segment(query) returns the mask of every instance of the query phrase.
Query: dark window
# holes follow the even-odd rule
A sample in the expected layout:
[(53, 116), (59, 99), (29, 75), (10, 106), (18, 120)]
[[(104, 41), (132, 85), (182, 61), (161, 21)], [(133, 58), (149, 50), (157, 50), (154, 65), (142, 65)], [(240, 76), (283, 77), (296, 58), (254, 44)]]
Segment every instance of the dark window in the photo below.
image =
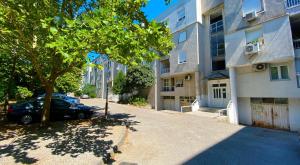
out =
[(54, 106), (58, 108), (62, 108), (69, 107), (69, 103), (66, 102), (62, 100), (58, 100), (54, 99), (55, 100), (52, 100)]
[(213, 61), (212, 64), (212, 70), (214, 71), (221, 70), (225, 70), (226, 68), (225, 60), (221, 60), (219, 61)]

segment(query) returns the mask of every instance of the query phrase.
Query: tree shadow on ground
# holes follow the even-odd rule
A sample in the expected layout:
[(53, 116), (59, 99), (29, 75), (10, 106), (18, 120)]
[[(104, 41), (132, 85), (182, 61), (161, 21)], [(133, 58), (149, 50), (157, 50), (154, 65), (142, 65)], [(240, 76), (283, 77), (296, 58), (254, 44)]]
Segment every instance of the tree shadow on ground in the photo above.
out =
[[(61, 156), (68, 155), (75, 158), (82, 154), (87, 153), (91, 153), (95, 156), (100, 158), (106, 156), (111, 148), (114, 147), (113, 141), (106, 137), (110, 135), (109, 129), (114, 126), (129, 125), (130, 128), (139, 123), (129, 119), (135, 117), (128, 114), (118, 114), (116, 115), (112, 115), (110, 119), (98, 118), (94, 118), (89, 120), (56, 122), (51, 123), (51, 126), (47, 128), (41, 128), (36, 124), (28, 126), (24, 126), (18, 131), (20, 135), (10, 144), (0, 146), (0, 159), (4, 157), (13, 157), (15, 163), (31, 164), (39, 162), (39, 158), (31, 157), (29, 155), (30, 151), (36, 150), (41, 147), (43, 142), (48, 142), (43, 146), (51, 150), (51, 153), (47, 153), (45, 154), (59, 155)], [(0, 131), (1, 135), (3, 133)]]

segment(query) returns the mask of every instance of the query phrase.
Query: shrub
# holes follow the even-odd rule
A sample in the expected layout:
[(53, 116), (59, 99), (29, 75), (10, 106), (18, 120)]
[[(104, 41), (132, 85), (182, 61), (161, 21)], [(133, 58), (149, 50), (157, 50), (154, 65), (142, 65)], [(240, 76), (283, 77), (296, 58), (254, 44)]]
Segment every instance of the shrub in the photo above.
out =
[(119, 71), (117, 75), (114, 80), (114, 86), (112, 88), (113, 93), (119, 95), (119, 94), (123, 94), (124, 92), (125, 82), (126, 84), (125, 78), (125, 74), (124, 76), (123, 72)]
[(16, 97), (17, 100), (23, 100), (29, 98), (33, 96), (33, 93), (25, 87), (17, 86)]
[(131, 97), (128, 101), (130, 105), (131, 104), (137, 106), (146, 106), (148, 104), (146, 99), (142, 97), (138, 96), (133, 96), (135, 97)]
[(86, 84), (82, 90), (82, 94), (85, 94), (92, 98), (96, 98), (96, 86), (88, 84), (87, 85)]
[(83, 93), (82, 90), (78, 90), (74, 92), (74, 94), (76, 97), (80, 97), (82, 94)]

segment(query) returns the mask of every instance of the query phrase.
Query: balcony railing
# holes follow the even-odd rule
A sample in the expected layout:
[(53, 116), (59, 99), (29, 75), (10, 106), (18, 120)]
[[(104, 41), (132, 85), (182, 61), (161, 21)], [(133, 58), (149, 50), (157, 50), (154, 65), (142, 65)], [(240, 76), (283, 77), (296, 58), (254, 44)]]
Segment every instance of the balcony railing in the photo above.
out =
[(220, 31), (223, 31), (224, 27), (223, 24), (223, 20), (218, 20), (220, 21), (215, 22), (210, 25), (210, 32), (212, 33), (216, 33)]
[(299, 6), (300, 4), (300, 0), (286, 0), (286, 6), (287, 8), (291, 8), (297, 6)]
[(293, 40), (295, 50), (296, 49), (300, 49), (300, 39), (295, 39), (297, 40)]
[(161, 74), (168, 73), (170, 72), (170, 68), (161, 68)]
[(175, 89), (175, 87), (162, 87), (162, 91), (165, 92), (173, 92)]

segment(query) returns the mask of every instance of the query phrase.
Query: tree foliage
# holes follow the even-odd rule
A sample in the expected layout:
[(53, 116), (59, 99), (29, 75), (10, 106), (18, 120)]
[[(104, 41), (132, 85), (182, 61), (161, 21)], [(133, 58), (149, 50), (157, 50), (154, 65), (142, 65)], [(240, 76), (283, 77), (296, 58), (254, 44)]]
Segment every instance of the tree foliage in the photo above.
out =
[(128, 89), (130, 93), (131, 92), (134, 90), (138, 90), (148, 88), (152, 86), (154, 82), (155, 78), (154, 77), (154, 73), (150, 66), (146, 65), (140, 65), (138, 66), (133, 66), (128, 68), (126, 79), (126, 89)]
[(73, 70), (73, 68), (81, 68), (86, 62), (88, 52), (95, 51), (99, 53), (108, 55), (109, 59), (127, 65), (136, 65), (144, 61), (151, 61), (158, 58), (163, 55), (167, 55), (173, 46), (172, 39), (170, 32), (164, 25), (156, 22), (147, 20), (141, 8), (146, 5), (147, 0), (84, 0), (0, 0), (0, 51), (22, 55), (29, 61), (46, 92), (45, 100), (42, 119), (42, 123), (47, 123), (49, 120), (49, 112), (52, 92), (57, 78)]
[(68, 72), (62, 76), (58, 77), (58, 79), (56, 79), (55, 88), (56, 91), (62, 93), (66, 93), (78, 91), (80, 87), (82, 75), (82, 71), (79, 69), (77, 68), (73, 70), (75, 71), (69, 72)]

